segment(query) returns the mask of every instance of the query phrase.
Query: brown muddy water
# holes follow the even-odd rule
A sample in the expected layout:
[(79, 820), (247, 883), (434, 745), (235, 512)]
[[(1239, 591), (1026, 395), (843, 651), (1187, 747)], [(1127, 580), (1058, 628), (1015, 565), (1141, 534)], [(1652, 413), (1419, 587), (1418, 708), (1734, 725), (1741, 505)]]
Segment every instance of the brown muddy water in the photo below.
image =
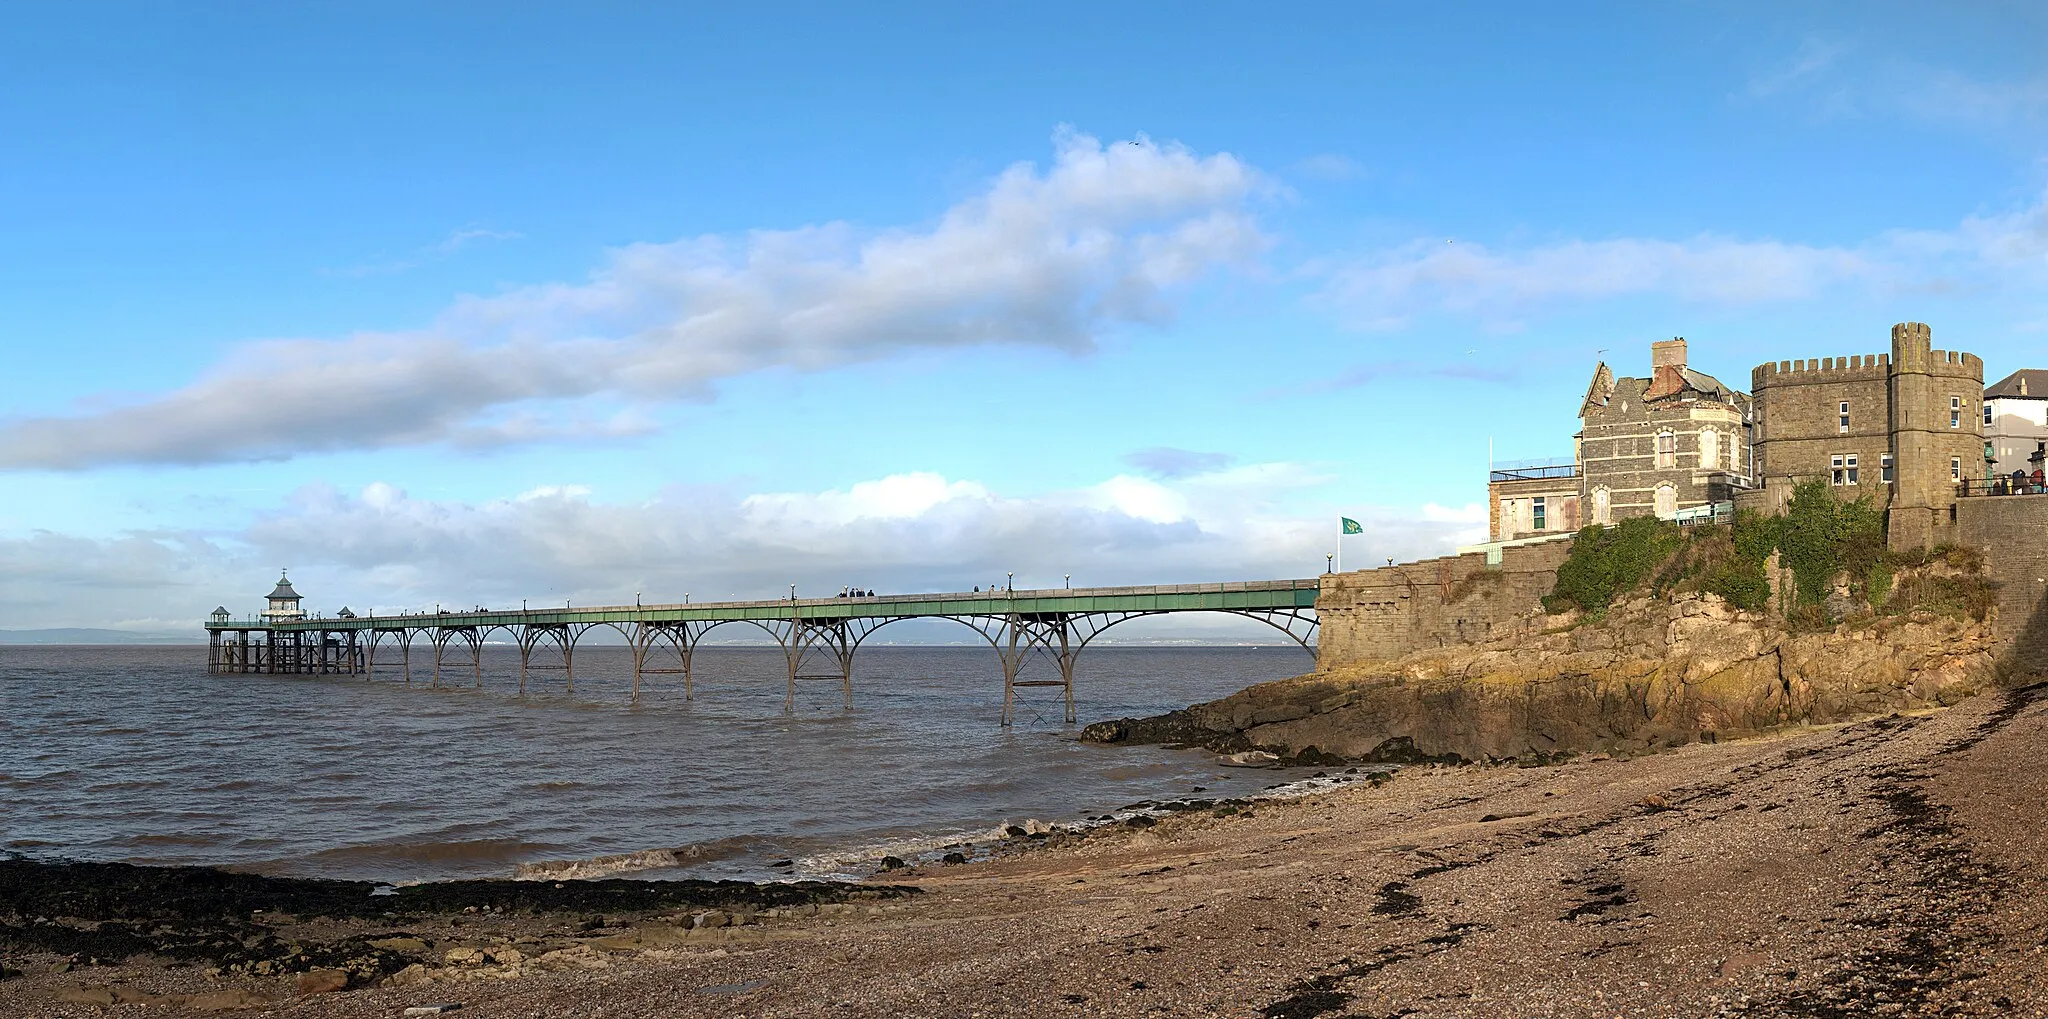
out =
[[(684, 702), (676, 676), (628, 705), (630, 658), (624, 647), (578, 648), (575, 692), (546, 672), (518, 697), (516, 650), (487, 647), (481, 689), (463, 672), (431, 689), (418, 659), (410, 686), (393, 672), (365, 677), (207, 676), (203, 647), (0, 647), (0, 850), (28, 857), (224, 866), (270, 874), (392, 881), (544, 875), (721, 878), (821, 877), (867, 873), (885, 853), (910, 858), (995, 838), (1005, 824), (1095, 817), (1138, 800), (1243, 796), (1304, 774), (1219, 767), (1207, 752), (1084, 746), (1062, 722), (1057, 689), (1025, 688), (1017, 726), (1000, 727), (1000, 668), (985, 648), (864, 648), (856, 662), (854, 709), (844, 711), (837, 683), (805, 684), (794, 715), (784, 715), (783, 657), (777, 648), (702, 648), (696, 657), (695, 700)], [(1156, 713), (1310, 669), (1310, 657), (1297, 648), (1097, 648), (1082, 656), (1076, 677), (1081, 721)], [(566, 871), (537, 864), (628, 856)]]

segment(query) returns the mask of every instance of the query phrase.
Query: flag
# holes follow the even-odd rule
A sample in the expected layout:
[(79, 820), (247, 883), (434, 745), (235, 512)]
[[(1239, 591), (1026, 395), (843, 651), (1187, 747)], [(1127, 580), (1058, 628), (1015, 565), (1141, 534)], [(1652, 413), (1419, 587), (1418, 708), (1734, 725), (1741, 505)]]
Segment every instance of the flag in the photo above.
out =
[(1340, 517), (1341, 525), (1341, 533), (1345, 535), (1356, 534), (1362, 534), (1362, 526), (1356, 521), (1347, 517)]

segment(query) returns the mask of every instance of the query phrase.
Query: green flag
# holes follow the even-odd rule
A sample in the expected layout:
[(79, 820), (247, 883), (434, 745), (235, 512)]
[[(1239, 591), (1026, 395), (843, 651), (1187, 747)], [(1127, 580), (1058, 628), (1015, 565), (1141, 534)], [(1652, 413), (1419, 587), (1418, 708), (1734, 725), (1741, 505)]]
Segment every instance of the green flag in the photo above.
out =
[(1362, 526), (1356, 521), (1347, 517), (1340, 517), (1341, 525), (1341, 533), (1346, 535), (1362, 533)]

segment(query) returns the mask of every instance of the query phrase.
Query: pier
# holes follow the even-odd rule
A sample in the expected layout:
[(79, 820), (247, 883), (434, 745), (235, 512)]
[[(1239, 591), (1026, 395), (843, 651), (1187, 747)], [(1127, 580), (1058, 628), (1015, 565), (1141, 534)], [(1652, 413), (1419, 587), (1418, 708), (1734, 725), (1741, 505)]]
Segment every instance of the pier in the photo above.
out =
[[(944, 619), (963, 624), (988, 641), (997, 654), (1003, 677), (1003, 725), (1011, 724), (1018, 687), (1062, 687), (1066, 722), (1075, 722), (1073, 668), (1080, 653), (1106, 630), (1132, 619), (1176, 613), (1219, 612), (1260, 620), (1313, 652), (1318, 625), (1315, 606), (1322, 581), (1309, 579), (1207, 584), (804, 598), (709, 603), (446, 611), (424, 614), (307, 617), (298, 611), (299, 596), (282, 577), (261, 618), (237, 620), (219, 608), (208, 621), (210, 673), (376, 675), (382, 648), (386, 667), (397, 666), (408, 684), (414, 680), (414, 647), (428, 655), (428, 682), (437, 686), (460, 675), (481, 686), (483, 646), (494, 639), (517, 646), (520, 656), (519, 691), (525, 694), (530, 672), (558, 671), (573, 692), (575, 647), (591, 631), (609, 627), (632, 648), (632, 698), (637, 702), (645, 675), (681, 675), (685, 700), (692, 698), (691, 657), (712, 630), (731, 624), (756, 626), (783, 650), (787, 665), (786, 711), (794, 711), (800, 681), (839, 682), (846, 707), (853, 706), (852, 665), (858, 648), (884, 626), (907, 619)], [(1053, 660), (1058, 679), (1020, 679), (1024, 665), (1035, 655)]]

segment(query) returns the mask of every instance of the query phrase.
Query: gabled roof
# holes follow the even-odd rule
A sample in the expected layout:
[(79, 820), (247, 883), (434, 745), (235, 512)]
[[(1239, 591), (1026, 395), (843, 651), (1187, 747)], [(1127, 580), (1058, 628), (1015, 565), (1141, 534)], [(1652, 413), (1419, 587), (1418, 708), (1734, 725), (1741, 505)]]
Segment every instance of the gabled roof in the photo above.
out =
[(1682, 374), (1690, 387), (1706, 395), (1724, 399), (1734, 396), (1738, 397), (1744, 395), (1739, 391), (1727, 386), (1715, 377), (1689, 369), (1683, 369)]
[(1581, 418), (1588, 411), (1595, 407), (1605, 406), (1611, 397), (1616, 385), (1616, 381), (1610, 368), (1603, 361), (1598, 363), (1581, 408)]
[(282, 599), (296, 601), (301, 599), (300, 595), (293, 589), (288, 579), (281, 575), (280, 579), (273, 590), (267, 597), (272, 600)]
[(1664, 366), (1656, 369), (1650, 384), (1645, 393), (1645, 399), (1655, 400), (1692, 393), (1699, 397), (1725, 401), (1729, 401), (1740, 394), (1713, 377), (1687, 368), (1672, 366)]
[(1983, 394), (1986, 399), (2003, 398), (2048, 399), (2048, 370), (2022, 369), (1987, 387)]
[(213, 610), (212, 615), (224, 616), (229, 614), (224, 606), (217, 606), (217, 609)]

